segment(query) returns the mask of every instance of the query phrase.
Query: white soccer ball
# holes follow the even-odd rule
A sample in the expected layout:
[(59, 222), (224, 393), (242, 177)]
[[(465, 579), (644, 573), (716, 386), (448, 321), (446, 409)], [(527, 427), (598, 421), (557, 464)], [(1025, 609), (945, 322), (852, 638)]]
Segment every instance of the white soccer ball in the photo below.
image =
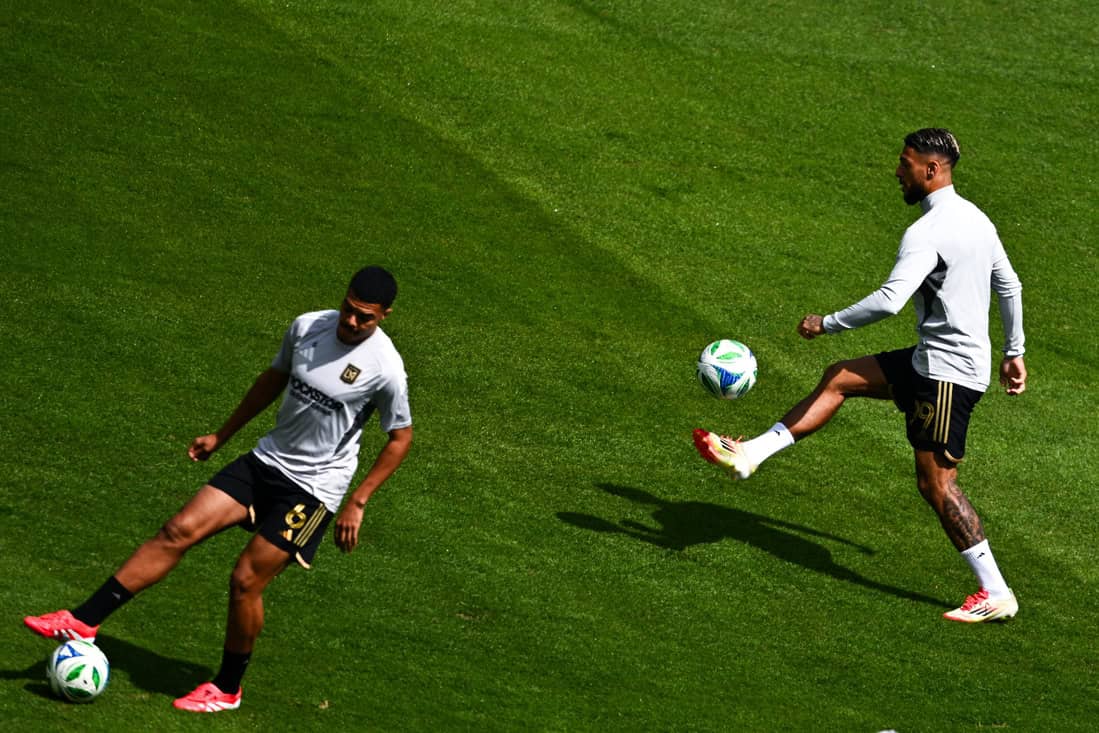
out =
[(95, 644), (87, 641), (73, 640), (60, 645), (50, 657), (47, 663), (47, 677), (51, 688), (56, 695), (72, 702), (83, 703), (90, 702), (103, 692), (108, 683), (110, 666), (107, 657)]
[(710, 344), (702, 351), (698, 359), (696, 372), (699, 381), (706, 390), (716, 397), (732, 400), (743, 396), (753, 387), (757, 378), (757, 361), (752, 351), (741, 342), (728, 339), (721, 339)]

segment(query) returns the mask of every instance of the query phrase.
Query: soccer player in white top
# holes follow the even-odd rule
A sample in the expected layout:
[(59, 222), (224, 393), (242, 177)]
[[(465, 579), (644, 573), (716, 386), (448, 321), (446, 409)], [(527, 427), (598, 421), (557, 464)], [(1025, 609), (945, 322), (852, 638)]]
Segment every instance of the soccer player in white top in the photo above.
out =
[[(238, 559), (230, 580), (229, 616), (221, 666), (216, 677), (173, 703), (176, 708), (196, 712), (216, 712), (240, 707), (241, 681), (264, 620), (262, 593), (269, 583), (294, 561), (308, 569), (328, 523), (335, 516), (334, 541), (344, 553), (356, 548), (365, 504), (377, 488), (396, 470), (408, 453), (413, 436), (404, 365), (392, 342), (379, 326), (391, 313), (398, 286), (389, 272), (373, 265), (354, 274), (339, 310), (306, 313), (293, 321), (271, 366), (260, 375), (219, 431), (195, 438), (188, 450), (191, 460), (203, 461), (285, 392), (274, 427), (255, 447), (219, 471), (154, 537), (145, 543), (80, 607), (23, 619), (26, 625), (40, 635), (57, 639), (94, 639), (102, 621), (136, 594), (163, 579), (192, 547), (233, 524), (255, 532)], [(363, 479), (344, 501), (358, 463), (359, 445), (363, 424), (375, 411), (388, 439)]]
[(808, 314), (797, 329), (806, 340), (867, 325), (897, 313), (909, 299), (914, 299), (919, 340), (914, 347), (836, 363), (827, 368), (818, 386), (767, 432), (745, 443), (699, 429), (694, 431), (695, 444), (703, 458), (728, 468), (733, 478), (747, 479), (765, 459), (826, 425), (848, 397), (892, 398), (907, 417), (907, 438), (914, 449), (918, 490), (938, 515), (945, 532), (975, 573), (981, 589), (943, 617), (963, 623), (1013, 618), (1019, 605), (995, 562), (978, 515), (957, 483), (957, 467), (963, 456), (970, 412), (989, 385), (991, 368), (988, 313), (991, 290), (997, 294), (1004, 336), (999, 378), (1008, 395), (1020, 395), (1026, 388), (1021, 287), (992, 223), (978, 208), (955, 192), (951, 175), (960, 155), (958, 143), (948, 130), (928, 127), (906, 136), (896, 173), (906, 204), (919, 204), (924, 214), (904, 233), (893, 270), (881, 288), (847, 308), (826, 316)]

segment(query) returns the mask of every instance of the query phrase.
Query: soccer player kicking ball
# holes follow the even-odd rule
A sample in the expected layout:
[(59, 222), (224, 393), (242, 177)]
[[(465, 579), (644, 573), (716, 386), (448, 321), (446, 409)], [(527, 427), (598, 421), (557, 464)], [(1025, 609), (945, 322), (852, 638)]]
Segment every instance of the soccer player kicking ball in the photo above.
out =
[[(329, 522), (336, 513), (335, 542), (344, 553), (357, 547), (365, 502), (404, 460), (412, 442), (412, 425), (403, 360), (379, 325), (389, 314), (398, 288), (391, 274), (379, 267), (366, 267), (354, 275), (339, 310), (308, 312), (293, 321), (271, 366), (261, 374), (219, 431), (195, 438), (189, 449), (190, 459), (202, 462), (285, 392), (274, 427), (253, 449), (226, 466), (78, 608), (24, 618), (25, 625), (43, 637), (94, 640), (101, 623), (133, 596), (163, 579), (192, 547), (233, 524), (254, 532), (231, 573), (228, 621), (220, 670), (214, 679), (173, 702), (176, 708), (196, 712), (216, 712), (240, 707), (241, 681), (264, 621), (263, 592), (267, 585), (294, 561), (308, 569)], [(375, 410), (388, 438), (360, 485), (343, 501), (356, 470), (363, 424)]]
[(953, 135), (945, 129), (922, 129), (907, 135), (895, 174), (907, 205), (919, 204), (924, 214), (904, 232), (894, 268), (884, 285), (852, 306), (826, 316), (807, 314), (797, 330), (806, 339), (868, 325), (896, 313), (913, 297), (917, 316), (918, 343), (912, 347), (829, 365), (817, 387), (766, 433), (744, 442), (698, 429), (693, 438), (702, 458), (728, 468), (734, 479), (747, 479), (765, 459), (826, 425), (848, 397), (892, 398), (907, 417), (907, 438), (914, 449), (918, 490), (938, 515), (946, 534), (970, 565), (981, 587), (958, 608), (943, 614), (949, 620), (974, 623), (1014, 617), (1019, 603), (998, 569), (978, 515), (957, 484), (957, 467), (963, 457), (970, 413), (988, 386), (991, 367), (988, 317), (990, 289), (997, 293), (1005, 340), (999, 374), (1008, 395), (1020, 395), (1026, 387), (1021, 284), (988, 217), (954, 190), (952, 173), (961, 153)]

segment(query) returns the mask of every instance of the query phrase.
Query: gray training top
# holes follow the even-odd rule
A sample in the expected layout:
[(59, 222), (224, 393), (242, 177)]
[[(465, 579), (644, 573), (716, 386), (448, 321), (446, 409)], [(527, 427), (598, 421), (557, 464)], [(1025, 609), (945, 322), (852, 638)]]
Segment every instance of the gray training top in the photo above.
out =
[(332, 513), (337, 512), (357, 468), (363, 424), (377, 410), (381, 429), (386, 432), (412, 425), (404, 363), (390, 339), (379, 327), (369, 338), (356, 344), (345, 344), (338, 339), (339, 310), (326, 310), (302, 314), (289, 327), (271, 367), (290, 376), (274, 428), (261, 439), (253, 452), (261, 461), (276, 468), (304, 490), (320, 499)]
[(990, 289), (997, 293), (1003, 328), (1005, 357), (1024, 354), (1021, 282), (1011, 265), (993, 224), (975, 205), (958, 195), (951, 185), (929, 194), (920, 204), (924, 214), (909, 227), (902, 238), (895, 265), (886, 282), (880, 288), (853, 305), (824, 317), (823, 328), (829, 334), (869, 324), (896, 313), (914, 296), (919, 339), (912, 361), (915, 371), (928, 378), (959, 384), (983, 392), (990, 383), (991, 367), (989, 329)]

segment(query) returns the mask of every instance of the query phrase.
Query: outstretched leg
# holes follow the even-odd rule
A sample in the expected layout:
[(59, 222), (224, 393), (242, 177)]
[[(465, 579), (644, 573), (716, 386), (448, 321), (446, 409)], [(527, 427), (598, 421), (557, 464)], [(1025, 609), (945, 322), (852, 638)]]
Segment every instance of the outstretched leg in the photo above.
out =
[(164, 578), (178, 563), (187, 550), (220, 530), (239, 522), (247, 516), (247, 509), (224, 492), (207, 484), (174, 516), (164, 524), (155, 536), (140, 546), (107, 581), (82, 604), (71, 611), (61, 610), (39, 616), (24, 617), (24, 624), (37, 634), (53, 639), (82, 639), (94, 641), (100, 624), (112, 613), (138, 593)]
[(136, 594), (163, 579), (178, 563), (189, 549), (221, 530), (247, 519), (248, 509), (223, 491), (207, 484), (174, 516), (163, 525), (155, 536), (139, 547), (123, 564), (115, 574), (116, 579), (132, 593)]
[(827, 368), (816, 388), (784, 416), (781, 421), (796, 441), (822, 428), (836, 414), (848, 397), (867, 397), (887, 400), (890, 396), (886, 378), (875, 356), (865, 356), (856, 359), (834, 363)]
[(835, 363), (827, 368), (816, 388), (785, 415), (782, 420), (766, 432), (744, 443), (697, 428), (693, 435), (695, 444), (701, 456), (711, 462), (726, 467), (733, 478), (747, 479), (765, 459), (824, 426), (836, 414), (848, 397), (864, 397), (886, 399), (890, 396), (888, 382), (875, 356), (866, 356), (861, 358)]

